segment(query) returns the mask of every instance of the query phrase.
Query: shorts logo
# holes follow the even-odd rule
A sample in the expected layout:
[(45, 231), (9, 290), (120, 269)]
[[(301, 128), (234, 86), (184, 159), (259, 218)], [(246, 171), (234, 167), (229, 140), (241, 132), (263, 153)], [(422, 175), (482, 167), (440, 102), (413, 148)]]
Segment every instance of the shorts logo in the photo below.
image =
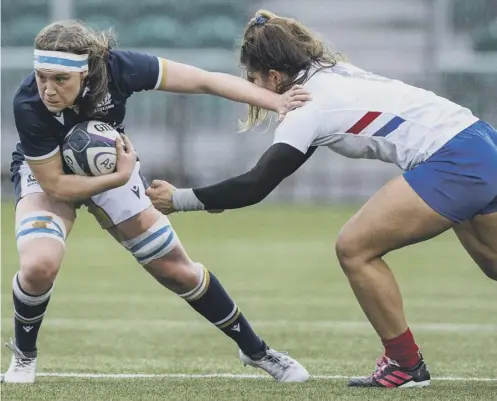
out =
[(140, 197), (140, 192), (139, 187), (140, 186), (136, 185), (132, 187), (131, 190), (139, 199)]

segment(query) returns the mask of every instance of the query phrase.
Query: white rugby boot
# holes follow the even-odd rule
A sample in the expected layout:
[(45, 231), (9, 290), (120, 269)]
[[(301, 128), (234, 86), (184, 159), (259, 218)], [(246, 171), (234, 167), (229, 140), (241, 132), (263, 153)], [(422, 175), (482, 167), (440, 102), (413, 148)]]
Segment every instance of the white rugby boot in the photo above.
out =
[(253, 367), (262, 369), (271, 375), (277, 382), (306, 382), (309, 378), (309, 373), (299, 362), (292, 358), (285, 352), (280, 352), (270, 348), (266, 349), (266, 355), (261, 359), (257, 360), (253, 360), (240, 350), (239, 353), (240, 358), (244, 365), (249, 365)]
[(8, 383), (35, 383), (35, 376), (37, 359), (36, 352), (30, 353), (24, 353), (20, 350), (12, 339), (6, 345), (13, 353), (12, 359), (9, 367), (7, 371), (3, 376), (3, 382)]

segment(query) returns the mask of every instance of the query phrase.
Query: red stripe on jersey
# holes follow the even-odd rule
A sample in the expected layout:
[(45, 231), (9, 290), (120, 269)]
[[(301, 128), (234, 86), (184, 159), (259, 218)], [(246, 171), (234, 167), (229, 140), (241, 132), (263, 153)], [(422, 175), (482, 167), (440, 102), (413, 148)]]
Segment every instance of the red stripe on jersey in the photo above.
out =
[(346, 133), (351, 133), (355, 135), (359, 134), (362, 131), (368, 126), (378, 117), (383, 113), (380, 112), (367, 112), (361, 119), (348, 130), (347, 129)]

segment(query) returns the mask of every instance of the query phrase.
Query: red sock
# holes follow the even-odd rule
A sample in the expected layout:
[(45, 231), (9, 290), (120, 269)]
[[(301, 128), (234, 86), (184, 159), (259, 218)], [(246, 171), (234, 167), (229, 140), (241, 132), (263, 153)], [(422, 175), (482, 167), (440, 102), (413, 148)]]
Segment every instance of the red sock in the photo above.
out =
[(419, 348), (415, 342), (409, 327), (406, 332), (395, 338), (387, 340), (381, 340), (385, 348), (385, 355), (398, 363), (400, 367), (407, 368), (411, 368), (417, 365), (420, 361)]

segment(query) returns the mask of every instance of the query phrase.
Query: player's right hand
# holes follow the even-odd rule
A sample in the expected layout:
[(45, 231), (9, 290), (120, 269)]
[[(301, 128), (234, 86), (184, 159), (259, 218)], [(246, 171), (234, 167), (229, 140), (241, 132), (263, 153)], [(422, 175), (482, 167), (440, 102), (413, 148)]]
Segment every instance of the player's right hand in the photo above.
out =
[(127, 136), (123, 134), (121, 134), (122, 141), (118, 140), (116, 142), (116, 152), (117, 158), (116, 173), (118, 176), (121, 186), (128, 182), (134, 170), (137, 160), (137, 154), (131, 142)]
[(307, 102), (313, 99), (311, 95), (304, 86), (300, 85), (295, 85), (284, 93), (280, 95), (280, 106), (277, 111), (278, 113), (278, 121), (282, 122), (287, 113), (306, 104)]
[(153, 205), (157, 210), (166, 215), (176, 212), (172, 198), (174, 193), (176, 189), (173, 185), (165, 181), (161, 180), (153, 180), (150, 186), (146, 191), (145, 194), (150, 198)]

